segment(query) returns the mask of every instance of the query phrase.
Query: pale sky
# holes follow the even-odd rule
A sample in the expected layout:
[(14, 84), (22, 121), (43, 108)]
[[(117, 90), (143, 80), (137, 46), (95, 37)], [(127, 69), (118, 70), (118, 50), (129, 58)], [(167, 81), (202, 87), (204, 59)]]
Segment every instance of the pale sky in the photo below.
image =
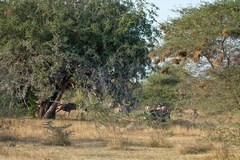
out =
[(208, 2), (213, 2), (213, 0), (147, 0), (147, 2), (152, 3), (154, 3), (160, 10), (158, 12), (159, 17), (157, 19), (158, 23), (159, 21), (161, 22), (165, 21), (169, 18), (167, 17), (173, 18), (177, 16), (179, 16), (169, 10), (178, 8), (187, 7), (191, 5), (194, 6), (200, 5), (201, 1)]

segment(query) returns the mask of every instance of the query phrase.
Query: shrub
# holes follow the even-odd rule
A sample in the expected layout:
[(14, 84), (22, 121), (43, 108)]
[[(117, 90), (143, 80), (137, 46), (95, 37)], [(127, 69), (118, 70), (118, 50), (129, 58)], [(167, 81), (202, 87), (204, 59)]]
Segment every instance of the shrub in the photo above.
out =
[(47, 121), (44, 125), (45, 130), (46, 128), (45, 132), (48, 137), (47, 142), (44, 144), (53, 145), (66, 146), (71, 144), (69, 138), (72, 133), (72, 131), (66, 131), (65, 129), (71, 126), (71, 124), (66, 125), (66, 124), (62, 126), (52, 126), (52, 122), (51, 121)]
[(109, 143), (112, 149), (125, 149), (127, 141), (127, 140), (124, 136), (124, 135), (126, 131), (125, 124), (126, 126), (126, 120), (122, 117), (125, 117), (121, 114), (114, 114), (109, 108), (105, 108), (101, 105), (92, 105), (91, 107), (90, 105), (92, 113), (91, 111), (90, 113), (93, 115), (95, 122), (95, 127), (97, 132), (99, 133), (99, 125), (104, 126), (107, 131), (107, 132), (111, 138), (110, 139)]

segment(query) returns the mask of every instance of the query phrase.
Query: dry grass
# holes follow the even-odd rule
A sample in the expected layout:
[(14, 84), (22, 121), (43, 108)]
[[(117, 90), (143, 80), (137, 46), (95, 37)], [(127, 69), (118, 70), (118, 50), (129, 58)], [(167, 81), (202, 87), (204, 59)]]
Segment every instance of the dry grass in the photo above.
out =
[(212, 150), (213, 149), (213, 145), (210, 143), (205, 144), (203, 143), (197, 143), (199, 144), (194, 143), (193, 144), (189, 144), (184, 146), (177, 147), (176, 151), (177, 149), (177, 153), (178, 152), (181, 154), (201, 154), (206, 153)]
[(201, 160), (208, 159), (218, 159), (221, 155), (228, 159), (239, 159), (240, 148), (235, 146), (234, 150), (230, 147), (224, 148), (219, 148), (219, 144), (198, 141), (202, 138), (202, 131), (194, 127), (187, 127), (180, 124), (163, 129), (159, 128), (158, 129), (145, 126), (136, 126), (132, 125), (131, 129), (112, 125), (113, 129), (117, 129), (111, 131), (104, 126), (92, 121), (79, 121), (73, 118), (75, 116), (71, 117), (58, 119), (53, 121), (53, 126), (72, 125), (66, 129), (72, 132), (72, 133), (68, 140), (72, 141), (70, 146), (49, 146), (45, 144), (48, 139), (44, 131), (44, 124), (46, 120), (29, 119), (25, 118), (19, 119), (2, 119), (0, 126), (1, 126), (0, 135), (0, 160), (16, 160), (20, 159), (29, 160), (36, 159), (34, 160), (55, 159), (62, 160), (66, 159), (71, 160), (88, 159), (95, 160), (116, 159), (132, 160), (136, 159), (140, 160), (147, 159), (163, 159), (170, 160), (174, 159), (183, 160), (197, 159)]
[(164, 148), (172, 148), (173, 146), (173, 145), (169, 140), (162, 138), (158, 138), (160, 139), (152, 139), (149, 144), (149, 147)]
[(234, 154), (233, 150), (230, 150), (228, 147), (224, 146), (219, 146), (221, 147), (216, 147), (212, 150), (211, 154), (212, 152), (212, 157), (214, 157), (216, 159), (221, 160), (234, 159), (238, 159), (240, 158), (239, 156)]
[(175, 125), (172, 129), (173, 135), (188, 136), (201, 136), (202, 133), (200, 129), (193, 127), (195, 126), (183, 127), (179, 125), (176, 126)]

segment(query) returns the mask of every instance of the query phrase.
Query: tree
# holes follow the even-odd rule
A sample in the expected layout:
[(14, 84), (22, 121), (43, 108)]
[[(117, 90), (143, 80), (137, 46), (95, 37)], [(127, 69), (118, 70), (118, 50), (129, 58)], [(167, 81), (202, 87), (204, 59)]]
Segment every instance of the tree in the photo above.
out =
[(238, 1), (234, 2), (234, 1), (217, 1), (212, 3), (202, 2), (202, 4), (196, 7), (190, 7), (173, 10), (180, 15), (179, 18), (172, 19), (168, 22), (162, 23), (161, 27), (160, 27), (165, 34), (164, 37), (163, 45), (159, 47), (158, 51), (159, 55), (163, 60), (171, 56), (175, 58), (179, 62), (184, 62), (187, 58), (193, 62), (198, 62), (198, 65), (206, 66), (206, 64), (212, 68), (216, 68), (221, 67), (221, 68), (230, 67), (235, 64), (239, 64), (239, 37), (240, 29), (239, 22), (240, 18), (239, 14), (240, 2)]
[(181, 15), (177, 18), (171, 19), (168, 22), (162, 23), (161, 28), (164, 33), (163, 40), (163, 44), (159, 46), (158, 51), (153, 54), (155, 59), (159, 60), (158, 62), (163, 61), (166, 59), (171, 59), (174, 64), (186, 63), (190, 67), (196, 65), (194, 69), (197, 70), (195, 77), (185, 83), (185, 88), (189, 90), (187, 95), (188, 99), (186, 103), (187, 105), (191, 104), (195, 107), (201, 107), (212, 113), (217, 113), (225, 111), (232, 111), (239, 109), (240, 103), (239, 85), (240, 83), (240, 75), (238, 71), (240, 63), (240, 51), (239, 44), (240, 28), (239, 23), (240, 17), (239, 13), (240, 5), (240, 1), (217, 1), (212, 3), (202, 2), (198, 7), (190, 7), (178, 9), (174, 10)]
[(66, 90), (77, 88), (86, 95), (93, 94), (103, 100), (108, 95), (119, 100), (126, 99), (127, 101), (131, 100), (131, 89), (133, 89), (138, 81), (146, 76), (145, 68), (150, 65), (150, 61), (147, 56), (149, 47), (156, 41), (155, 37), (159, 35), (158, 30), (151, 25), (155, 22), (156, 8), (152, 3), (149, 7), (144, 0), (137, 0), (135, 4), (131, 1), (113, 0), (106, 1), (98, 0), (84, 0), (80, 1), (64, 0), (47, 0), (43, 1), (31, 0), (26, 0), (18, 1), (13, 0), (1, 2), (0, 17), (0, 44), (1, 50), (0, 55), (1, 69), (0, 73), (2, 77), (1, 82), (2, 86), (7, 85), (8, 94), (10, 93), (19, 100), (24, 100), (27, 94), (31, 92), (38, 98), (38, 103), (40, 107), (38, 111), (39, 117), (48, 118), (55, 118), (55, 111), (59, 102)]
[(142, 82), (143, 84), (143, 88), (142, 97), (141, 99), (143, 104), (156, 105), (163, 103), (164, 103), (168, 106), (172, 106), (173, 105), (184, 96), (185, 92), (180, 86), (185, 78), (189, 76), (187, 72), (184, 68), (184, 66), (177, 66), (170, 64), (164, 64), (166, 65), (156, 67), (154, 71), (151, 74), (146, 80)]

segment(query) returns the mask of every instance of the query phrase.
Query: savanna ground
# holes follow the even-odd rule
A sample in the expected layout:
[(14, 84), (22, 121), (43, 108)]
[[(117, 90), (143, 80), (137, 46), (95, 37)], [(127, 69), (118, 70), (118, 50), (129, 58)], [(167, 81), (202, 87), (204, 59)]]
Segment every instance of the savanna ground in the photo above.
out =
[[(144, 120), (140, 119), (136, 120), (131, 117), (125, 117), (117, 123), (109, 122), (103, 125), (95, 122), (91, 117), (84, 120), (76, 119), (77, 111), (71, 112), (70, 116), (63, 115), (63, 110), (57, 114), (57, 119), (52, 121), (26, 118), (2, 118), (0, 122), (0, 159), (7, 160), (80, 160), (88, 159), (89, 160), (104, 160), (109, 159), (120, 160), (136, 160), (154, 159), (173, 160), (193, 160), (234, 159), (240, 159), (239, 134), (239, 128), (231, 127), (239, 123), (239, 116), (235, 115), (231, 117), (230, 122), (227, 115), (217, 116), (206, 116), (202, 114), (194, 123), (191, 119), (190, 111), (186, 111), (181, 114), (172, 114), (172, 119), (163, 123), (149, 122), (147, 126)], [(59, 137), (59, 141), (65, 141), (64, 146), (59, 146), (57, 142), (52, 142), (54, 134), (48, 131), (52, 129), (58, 132), (56, 127), (65, 125), (70, 125), (61, 131), (67, 136)], [(232, 126), (219, 130), (211, 126), (225, 126), (225, 123)], [(233, 140), (236, 141), (236, 144), (229, 142)], [(51, 127), (46, 127), (46, 123), (51, 125)], [(234, 130), (228, 131), (229, 127)], [(217, 120), (222, 119), (221, 123)], [(122, 123), (120, 126), (118, 123)]]

